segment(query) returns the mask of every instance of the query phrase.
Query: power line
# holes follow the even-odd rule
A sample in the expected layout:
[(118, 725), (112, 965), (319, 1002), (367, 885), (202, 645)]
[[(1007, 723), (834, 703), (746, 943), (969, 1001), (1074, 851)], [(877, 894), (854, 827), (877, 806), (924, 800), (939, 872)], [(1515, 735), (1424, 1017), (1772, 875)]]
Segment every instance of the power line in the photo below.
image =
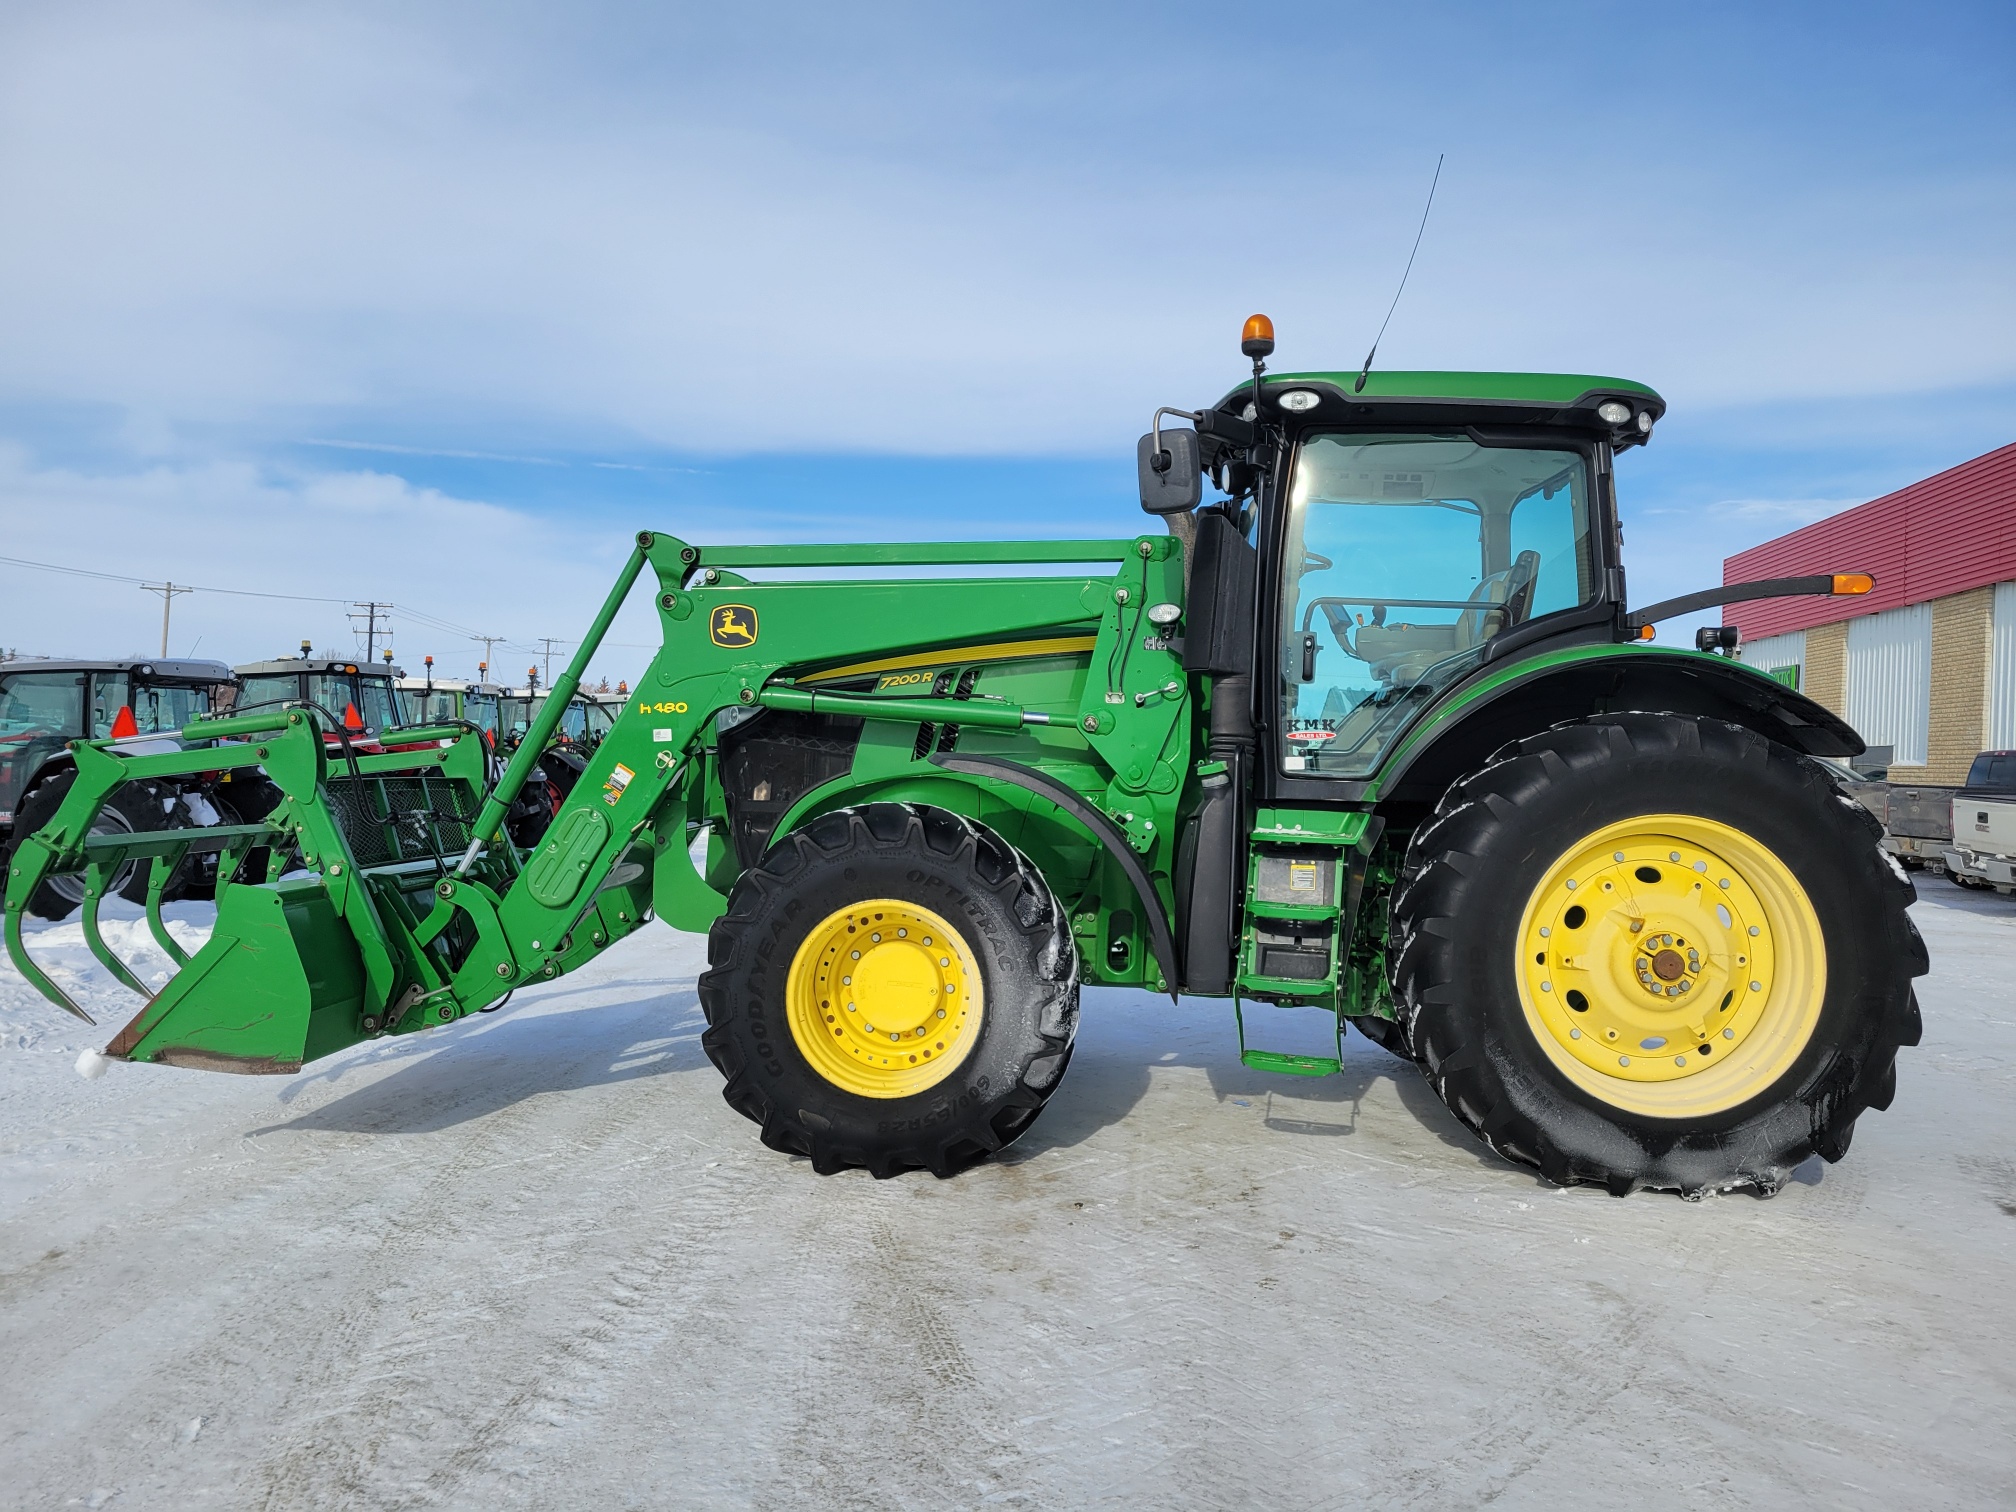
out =
[[(477, 633), (468, 626), (419, 610), (382, 601), (360, 601), (330, 596), (291, 594), (200, 585), (167, 583), (173, 594), (164, 594), (164, 584), (132, 576), (0, 555), (0, 564), (134, 586), (164, 595), (164, 610), (173, 596), (192, 592), (287, 601), (352, 606), (374, 616), (366, 628), (367, 658), (375, 647), (376, 618), (387, 617), (395, 607), (408, 618), (431, 628), (486, 643), (485, 662), (490, 660), (493, 645), (504, 644), (508, 651), (544, 657), (550, 674), (550, 660), (554, 647), (580, 644), (578, 640), (542, 637), (537, 643)], [(661, 648), (656, 644), (603, 641), (603, 650), (624, 649), (656, 651)]]
[[(124, 583), (158, 591), (155, 585), (141, 578), (82, 569), (0, 555), (0, 563), (77, 576)], [(177, 585), (177, 592), (190, 591), (319, 603), (344, 603), (352, 601), (320, 596), (309, 596), (191, 585)]]

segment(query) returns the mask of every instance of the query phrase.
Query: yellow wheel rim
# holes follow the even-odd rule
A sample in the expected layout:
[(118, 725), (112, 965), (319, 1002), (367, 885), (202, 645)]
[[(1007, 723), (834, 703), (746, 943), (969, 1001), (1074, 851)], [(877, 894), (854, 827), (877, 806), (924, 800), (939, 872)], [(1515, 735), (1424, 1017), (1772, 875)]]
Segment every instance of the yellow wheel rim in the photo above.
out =
[(950, 1074), (969, 1055), (983, 1022), (984, 1006), (979, 962), (959, 932), (937, 913), (903, 901), (876, 898), (833, 913), (814, 926), (795, 954), (787, 980), (787, 1016), (793, 1039), (806, 1062), (825, 1080), (858, 1096), (900, 1098), (931, 1088)]
[(1817, 914), (1798, 879), (1771, 850), (1732, 826), (1693, 815), (1650, 815), (1607, 826), (1577, 842), (1550, 867), (1528, 900), (1519, 928), (1519, 990), (1528, 1026), (1556, 1066), (1578, 1086), (1611, 1105), (1647, 1116), (1681, 1119), (1720, 1112), (1749, 1100), (1783, 1076), (1811, 1040), (1824, 999), (1826, 960)]

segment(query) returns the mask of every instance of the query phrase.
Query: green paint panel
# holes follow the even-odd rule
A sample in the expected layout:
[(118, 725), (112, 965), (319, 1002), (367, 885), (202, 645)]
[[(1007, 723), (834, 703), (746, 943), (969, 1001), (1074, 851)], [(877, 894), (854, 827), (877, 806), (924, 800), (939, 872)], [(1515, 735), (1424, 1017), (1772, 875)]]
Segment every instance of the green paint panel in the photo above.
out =
[(213, 1069), (261, 1073), (286, 1072), (357, 1039), (367, 990), (352, 932), (338, 916), (321, 882), (301, 881), (271, 886), (228, 885), (219, 901), (217, 924), (210, 940), (120, 1037), (130, 1038), (129, 1058)]
[(563, 907), (578, 894), (598, 854), (609, 839), (611, 825), (598, 808), (579, 807), (562, 812), (525, 871), (525, 886), (535, 900), (550, 908)]

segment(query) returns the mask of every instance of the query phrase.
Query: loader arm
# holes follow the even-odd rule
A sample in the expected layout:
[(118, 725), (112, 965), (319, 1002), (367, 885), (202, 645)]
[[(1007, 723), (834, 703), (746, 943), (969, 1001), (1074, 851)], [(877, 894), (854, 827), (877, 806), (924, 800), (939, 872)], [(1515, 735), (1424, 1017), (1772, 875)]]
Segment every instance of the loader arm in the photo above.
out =
[[(281, 1073), (361, 1039), (444, 1024), (494, 1005), (518, 986), (575, 970), (658, 913), (678, 928), (705, 929), (725, 906), (724, 876), (702, 877), (688, 852), (699, 826), (723, 822), (711, 735), (724, 711), (838, 718), (901, 732), (862, 760), (908, 751), (914, 730), (953, 723), (1078, 796), (1041, 822), (1081, 827), (1088, 856), (1126, 836), (1125, 888), (1147, 916), (1154, 961), (1129, 966), (1136, 980), (1172, 985), (1166, 894), (1194, 712), (1174, 649), (1144, 617), (1152, 602), (1181, 603), (1181, 556), (1171, 540), (704, 548), (646, 531), (505, 771), (485, 792), (480, 736), (458, 728), (388, 732), (383, 743), (408, 748), (351, 760), (333, 759), (314, 711), (296, 707), (189, 726), (180, 753), (140, 757), (80, 742), (78, 786), (9, 880), (8, 949), (48, 997), (81, 1013), (28, 958), (17, 924), (20, 903), (51, 869), (98, 869), (166, 843), (158, 836), (132, 835), (115, 854), (87, 835), (99, 807), (120, 784), (172, 772), (262, 766), (287, 796), (271, 817), (229, 843), (271, 856), (266, 875), (223, 881), (214, 936), (111, 1042), (107, 1055), (214, 1069)], [(521, 855), (502, 826), (627, 595), (650, 567), (663, 644), (544, 835)], [(1035, 681), (1027, 704), (989, 692), (933, 698), (929, 680), (857, 669), (968, 655), (1002, 644), (1077, 647), (1072, 677)], [(1064, 567), (1058, 575), (752, 580), (750, 573), (820, 567), (903, 574), (930, 567)], [(979, 762), (959, 772), (920, 759), (917, 772), (877, 780), (957, 783), (977, 811), (985, 789), (1021, 791)], [(1068, 818), (1079, 804), (1097, 823)]]

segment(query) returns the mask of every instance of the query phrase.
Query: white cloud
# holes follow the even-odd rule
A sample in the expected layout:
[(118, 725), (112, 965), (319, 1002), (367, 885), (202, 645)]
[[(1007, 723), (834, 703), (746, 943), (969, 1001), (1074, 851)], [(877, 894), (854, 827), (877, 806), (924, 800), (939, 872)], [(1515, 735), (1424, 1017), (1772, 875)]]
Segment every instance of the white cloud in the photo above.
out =
[(1843, 91), (1787, 63), (1775, 85), (1811, 119), (1759, 121), (1746, 68), (1668, 36), (1669, 70), (1627, 95), (1645, 60), (1575, 30), (1545, 38), (1476, 11), (1470, 23), (1339, 18), (1243, 100), (1218, 53), (1122, 17), (1080, 16), (1035, 50), (1024, 26), (927, 12), (751, 12), (75, 5), (0, 22), (0, 189), (12, 230), (0, 244), (0, 392), (130, 409), (137, 443), (173, 448), (195, 428), (368, 412), (432, 437), (585, 431), (692, 450), (841, 447), (914, 452), (1111, 447), (1153, 403), (1209, 397), (1239, 377), (1231, 332), (1252, 306), (1277, 315), (1286, 366), (1355, 363), (1398, 274), (1436, 149), (1452, 155), (1415, 279), (1383, 353), (1393, 365), (1623, 371), (1694, 405), (1995, 382), (2012, 375), (2011, 174), (1985, 137), (1975, 158), (1950, 133), (1924, 161), (1881, 160), (1842, 125)]
[[(111, 574), (322, 601), (295, 601), (203, 591), (174, 599), (169, 654), (210, 656), (235, 663), (291, 653), (300, 638), (343, 649), (353, 644), (346, 608), (360, 598), (392, 602), (395, 651), (412, 673), (432, 653), (442, 675), (472, 676), (481, 653), (464, 635), (404, 612), (507, 638), (493, 669), (520, 681), (540, 636), (579, 637), (612, 584), (629, 544), (619, 533), (576, 533), (532, 515), (442, 494), (378, 472), (320, 472), (278, 477), (243, 463), (156, 466), (131, 474), (105, 476), (33, 465), (19, 447), (0, 446), (0, 512), (8, 522), (4, 555)], [(161, 599), (141, 587), (0, 564), (0, 645), (45, 655), (159, 654)], [(636, 679), (657, 640), (647, 589), (640, 589), (610, 639), (633, 644), (607, 648), (591, 670)]]

